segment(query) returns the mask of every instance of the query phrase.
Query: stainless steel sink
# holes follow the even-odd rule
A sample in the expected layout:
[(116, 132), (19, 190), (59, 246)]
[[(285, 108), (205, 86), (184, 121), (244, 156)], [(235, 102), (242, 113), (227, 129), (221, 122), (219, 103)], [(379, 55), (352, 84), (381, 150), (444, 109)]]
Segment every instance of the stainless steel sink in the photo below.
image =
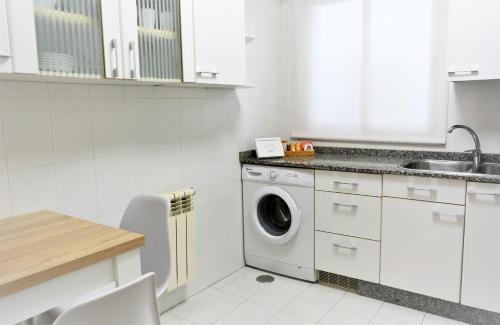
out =
[(478, 173), (484, 174), (495, 175), (500, 175), (500, 163), (483, 163), (479, 166), (478, 171)]
[[(472, 162), (464, 161), (455, 161), (433, 160), (421, 160), (417, 161), (413, 161), (402, 165), (403, 168), (434, 171), (451, 172), (469, 173), (473, 173)], [(476, 173), (488, 175), (500, 175), (500, 163), (481, 163)]]
[(455, 161), (433, 160), (421, 160), (417, 161), (412, 161), (401, 166), (408, 169), (427, 170), (434, 171), (453, 172), (457, 172), (468, 173), (472, 172), (472, 163), (465, 161)]

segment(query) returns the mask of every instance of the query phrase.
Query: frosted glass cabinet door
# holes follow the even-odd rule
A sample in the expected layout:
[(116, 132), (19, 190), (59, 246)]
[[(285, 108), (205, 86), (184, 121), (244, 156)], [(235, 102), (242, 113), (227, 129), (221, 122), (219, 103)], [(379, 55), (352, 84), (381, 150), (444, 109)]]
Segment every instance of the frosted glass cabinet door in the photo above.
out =
[(181, 57), (180, 24), (180, 0), (137, 0), (138, 44), (141, 79), (152, 81), (165, 81), (180, 82), (182, 78)]
[(41, 74), (48, 75), (95, 78), (102, 78), (104, 74), (101, 5), (101, 0), (33, 0), (34, 4), (35, 23), (36, 31), (39, 69)]

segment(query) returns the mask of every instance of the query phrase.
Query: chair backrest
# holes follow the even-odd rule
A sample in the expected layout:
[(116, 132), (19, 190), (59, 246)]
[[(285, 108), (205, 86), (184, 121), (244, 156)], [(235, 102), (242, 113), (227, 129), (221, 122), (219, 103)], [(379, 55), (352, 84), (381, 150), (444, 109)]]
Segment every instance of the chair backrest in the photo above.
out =
[(156, 301), (154, 273), (148, 273), (129, 283), (119, 287), (109, 292), (94, 297), (70, 308), (65, 311), (54, 321), (53, 325), (72, 325), (105, 324), (148, 324), (159, 325), (160, 323)]
[(129, 204), (121, 221), (120, 228), (145, 235), (145, 245), (140, 249), (142, 275), (149, 272), (154, 272), (156, 277), (156, 293), (158, 297), (166, 291), (170, 272), (170, 255), (168, 223), (168, 216), (170, 209), (170, 202), (165, 196), (152, 194), (137, 195)]

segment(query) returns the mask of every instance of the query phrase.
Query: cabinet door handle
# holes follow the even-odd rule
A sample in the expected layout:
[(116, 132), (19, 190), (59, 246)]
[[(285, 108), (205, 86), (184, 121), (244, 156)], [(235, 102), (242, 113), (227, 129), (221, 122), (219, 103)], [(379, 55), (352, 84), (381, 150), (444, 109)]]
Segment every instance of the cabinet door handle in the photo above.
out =
[(438, 211), (432, 211), (432, 214), (436, 216), (444, 216), (453, 217), (459, 219), (465, 218), (463, 214), (453, 213), (445, 213)]
[(206, 71), (197, 71), (197, 74), (201, 75), (199, 76), (207, 75), (207, 74), (211, 76), (213, 78), (217, 78), (218, 75), (220, 75), (220, 72)]
[(112, 76), (113, 78), (117, 78), (118, 76), (118, 54), (117, 41), (116, 39), (112, 39), (110, 45), (110, 53), (111, 57), (113, 56), (113, 52), (114, 50), (115, 58), (115, 65), (111, 64), (112, 70)]
[(357, 250), (357, 247), (351, 246), (346, 246), (339, 244), (333, 244), (333, 247), (336, 248), (340, 248), (354, 251)]
[(409, 191), (414, 191), (412, 192), (419, 191), (423, 191), (432, 193), (436, 193), (437, 191), (437, 189), (431, 188), (423, 188), (411, 187), (407, 187), (408, 192)]
[(469, 191), (468, 194), (471, 195), (477, 195), (494, 196), (500, 196), (500, 193), (493, 193), (479, 192)]
[(129, 46), (129, 52), (130, 76), (133, 79), (137, 78), (136, 77), (136, 50), (135, 41), (130, 41)]
[(450, 75), (459, 76), (466, 76), (475, 74), (479, 72), (479, 70), (465, 70), (463, 71), (455, 71), (449, 72)]
[(461, 66), (451, 66), (448, 70), (448, 74), (451, 76), (465, 76), (469, 75), (478, 74), (479, 72), (479, 66), (477, 65), (463, 65)]
[(353, 209), (357, 209), (358, 207), (358, 205), (352, 204), (353, 205), (338, 203), (334, 202), (333, 205), (335, 207), (347, 207)]

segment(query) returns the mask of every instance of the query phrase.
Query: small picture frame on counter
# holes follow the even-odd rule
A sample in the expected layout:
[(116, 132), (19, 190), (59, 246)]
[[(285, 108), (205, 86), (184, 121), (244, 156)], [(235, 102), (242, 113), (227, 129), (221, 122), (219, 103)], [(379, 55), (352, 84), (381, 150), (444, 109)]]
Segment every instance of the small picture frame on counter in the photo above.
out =
[(274, 158), (283, 157), (285, 155), (281, 139), (282, 138), (277, 137), (273, 138), (256, 138), (255, 141), (256, 146), (257, 158)]

